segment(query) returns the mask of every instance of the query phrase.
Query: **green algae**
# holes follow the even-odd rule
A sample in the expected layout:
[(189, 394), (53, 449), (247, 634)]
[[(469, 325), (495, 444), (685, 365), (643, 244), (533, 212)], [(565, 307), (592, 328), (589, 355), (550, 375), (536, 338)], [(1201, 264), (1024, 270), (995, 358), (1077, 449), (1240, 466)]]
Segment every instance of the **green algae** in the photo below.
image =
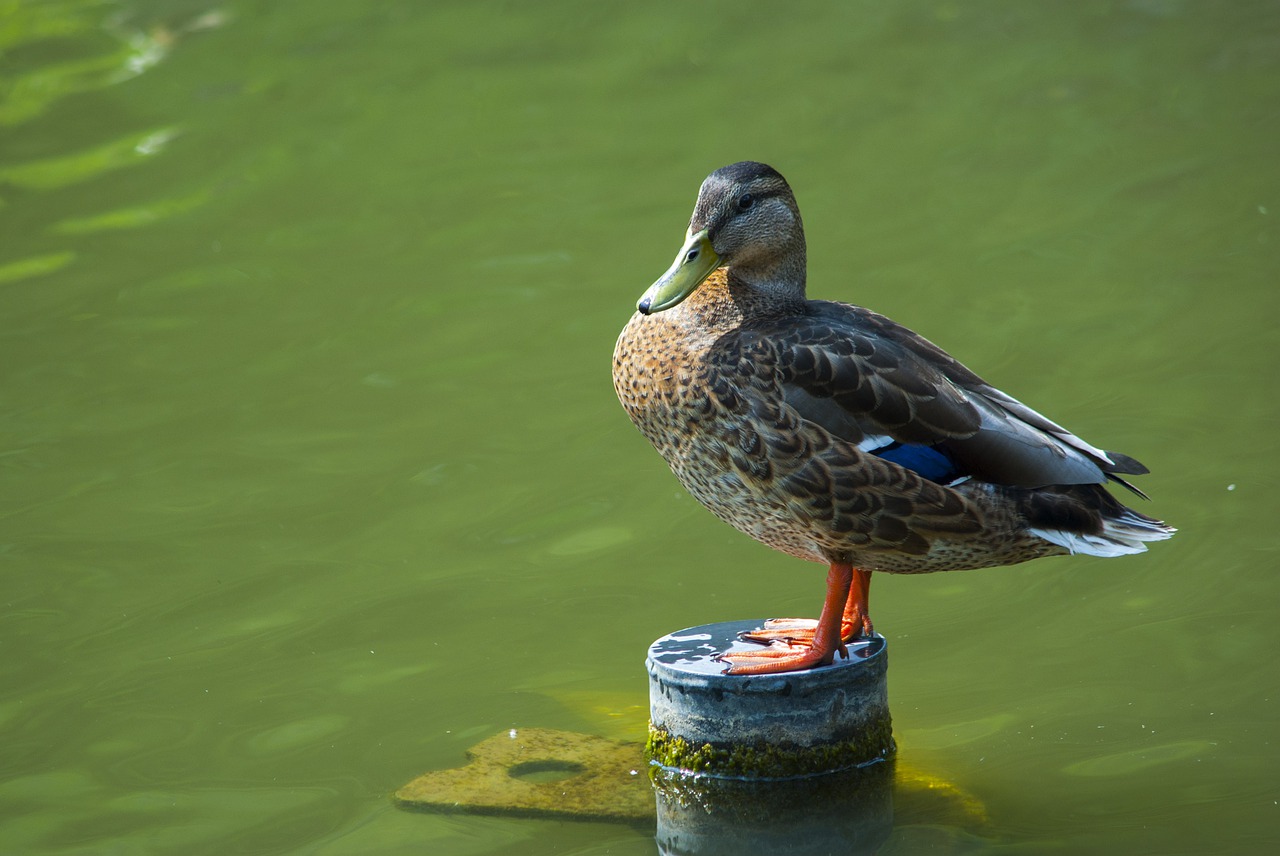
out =
[(501, 732), (486, 739), (465, 752), (469, 763), (462, 767), (424, 773), (395, 792), (395, 803), (406, 809), (450, 812), (639, 823), (650, 821), (654, 813), (653, 793), (643, 773), (642, 749), (638, 742), (617, 741), (592, 735), (538, 728), (524, 728)]
[(890, 717), (886, 715), (849, 739), (812, 746), (767, 743), (763, 741), (747, 743), (695, 743), (651, 724), (645, 748), (647, 758), (660, 766), (690, 773), (730, 777), (777, 779), (814, 775), (853, 768), (889, 758), (895, 751)]

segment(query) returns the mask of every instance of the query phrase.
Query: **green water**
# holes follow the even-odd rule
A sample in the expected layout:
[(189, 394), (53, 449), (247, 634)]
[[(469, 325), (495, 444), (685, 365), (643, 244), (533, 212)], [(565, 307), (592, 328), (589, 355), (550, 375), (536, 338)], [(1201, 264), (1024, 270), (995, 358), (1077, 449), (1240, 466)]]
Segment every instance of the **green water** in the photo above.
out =
[(872, 612), (892, 647), (891, 696), (902, 761), (967, 793), (988, 815), (982, 827), (905, 816), (882, 852), (1257, 853), (1280, 843), (1280, 696), (1276, 500), (1280, 295), (1280, 7), (1270, 2), (893, 3), (797, 4), (396, 3), (0, 1), (0, 851), (16, 853), (653, 854), (652, 831), (610, 825), (403, 813), (388, 794), (424, 770), (460, 765), (466, 748), (502, 729), (539, 726), (634, 738), (643, 727), (645, 646), (666, 631), (709, 621), (817, 612), (824, 574), (734, 533), (688, 499), (616, 405), (608, 376), (613, 342), (639, 295), (678, 250), (698, 183), (713, 168), (745, 157), (774, 163), (793, 183), (809, 229), (811, 295), (866, 304), (922, 331), (995, 383), (1096, 443), (1143, 459), (1151, 511), (1182, 530), (1146, 555), (1114, 560), (1073, 557), (969, 574), (876, 578)]

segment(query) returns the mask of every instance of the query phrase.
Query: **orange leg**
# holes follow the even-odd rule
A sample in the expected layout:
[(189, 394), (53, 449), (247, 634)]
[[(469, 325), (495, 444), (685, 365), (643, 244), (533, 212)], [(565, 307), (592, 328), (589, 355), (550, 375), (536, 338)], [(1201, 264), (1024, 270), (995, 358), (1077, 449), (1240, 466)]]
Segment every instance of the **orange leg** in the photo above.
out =
[[(853, 567), (849, 594), (843, 609), (841, 624), (841, 641), (846, 643), (873, 635), (873, 628), (869, 615), (869, 592), (871, 572)], [(744, 640), (763, 643), (780, 642), (790, 644), (811, 644), (818, 625), (814, 619), (792, 618), (781, 618), (767, 620), (763, 626), (741, 636)]]
[(821, 615), (807, 643), (800, 641), (796, 633), (794, 642), (778, 640), (757, 651), (730, 652), (718, 658), (728, 664), (725, 674), (766, 674), (795, 671), (831, 663), (837, 650), (844, 652), (845, 625), (849, 624), (855, 632), (871, 628), (866, 615), (866, 603), (871, 573), (855, 569), (848, 563), (832, 563), (829, 567), (826, 595)]
[(846, 602), (842, 618), (842, 639), (847, 642), (859, 638), (868, 637), (873, 634), (873, 626), (869, 614), (869, 592), (872, 572), (855, 568), (848, 598)]

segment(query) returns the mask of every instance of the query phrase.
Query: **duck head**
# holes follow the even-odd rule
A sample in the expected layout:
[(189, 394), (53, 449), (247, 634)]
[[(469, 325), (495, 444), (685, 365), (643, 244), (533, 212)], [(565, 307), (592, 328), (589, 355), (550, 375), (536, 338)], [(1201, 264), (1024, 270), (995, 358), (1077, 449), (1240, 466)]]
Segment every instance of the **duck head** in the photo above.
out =
[(673, 308), (690, 296), (718, 268), (728, 268), (733, 281), (782, 297), (804, 300), (806, 259), (804, 231), (800, 214), (791, 188), (781, 174), (766, 164), (746, 161), (719, 168), (703, 181), (684, 242), (670, 269), (651, 286), (638, 301), (637, 310), (646, 316)]

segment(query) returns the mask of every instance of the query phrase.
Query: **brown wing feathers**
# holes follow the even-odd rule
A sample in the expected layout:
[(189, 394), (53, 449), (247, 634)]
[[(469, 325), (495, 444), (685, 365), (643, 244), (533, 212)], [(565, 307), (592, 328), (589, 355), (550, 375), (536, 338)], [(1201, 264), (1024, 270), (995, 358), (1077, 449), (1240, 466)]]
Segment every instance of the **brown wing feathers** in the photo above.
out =
[(859, 307), (813, 300), (808, 318), (757, 330), (761, 341), (773, 342), (786, 401), (806, 419), (851, 442), (882, 436), (904, 443), (936, 446), (947, 451), (968, 473), (992, 483), (1023, 487), (1099, 483), (1109, 478), (1131, 487), (1113, 474), (1146, 472), (1133, 458), (1100, 450), (985, 382), (937, 346), (884, 317)]

